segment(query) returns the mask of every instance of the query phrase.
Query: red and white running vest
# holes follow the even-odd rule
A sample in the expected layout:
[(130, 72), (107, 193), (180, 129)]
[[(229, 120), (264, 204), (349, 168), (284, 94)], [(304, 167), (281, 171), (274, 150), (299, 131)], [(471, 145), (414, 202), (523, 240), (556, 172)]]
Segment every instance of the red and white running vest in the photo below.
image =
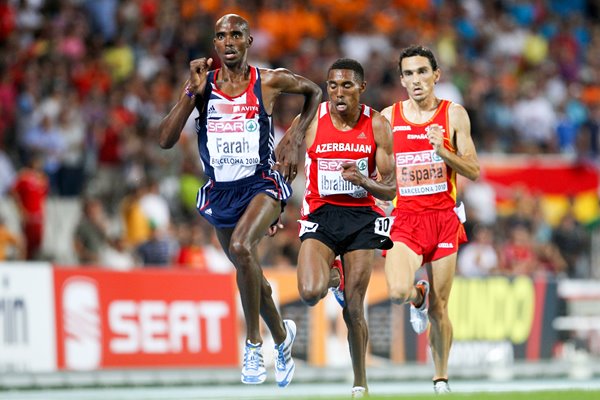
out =
[(341, 173), (341, 164), (346, 161), (356, 162), (359, 171), (367, 177), (375, 178), (377, 174), (375, 158), (376, 146), (373, 134), (371, 108), (365, 105), (361, 105), (362, 111), (358, 121), (354, 127), (347, 131), (338, 130), (333, 124), (329, 111), (329, 102), (324, 102), (319, 106), (317, 128), (314, 142), (307, 150), (305, 166), (306, 184), (305, 194), (301, 212), (304, 217), (325, 204), (329, 204), (341, 206), (371, 206), (380, 213), (380, 209), (375, 204), (374, 197), (363, 188), (343, 179)]
[(393, 132), (394, 154), (397, 178), (397, 187), (396, 208), (402, 211), (418, 213), (427, 210), (445, 210), (454, 208), (456, 204), (456, 174), (433, 149), (427, 138), (427, 130), (430, 125), (437, 124), (444, 128), (444, 147), (450, 151), (457, 152), (450, 142), (449, 134), (450, 130), (448, 112), (451, 101), (442, 100), (434, 114), (429, 120), (421, 124), (409, 122), (404, 115), (401, 102), (396, 103), (393, 108), (391, 125)]

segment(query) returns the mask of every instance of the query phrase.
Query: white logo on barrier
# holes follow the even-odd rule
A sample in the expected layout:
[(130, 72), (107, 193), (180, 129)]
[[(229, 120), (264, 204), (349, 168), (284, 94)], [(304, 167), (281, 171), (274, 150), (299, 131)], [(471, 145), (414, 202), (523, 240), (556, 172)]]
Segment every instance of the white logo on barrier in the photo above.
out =
[(63, 320), (65, 359), (66, 368), (76, 370), (86, 370), (97, 369), (100, 365), (102, 352), (101, 339), (101, 331), (99, 311), (98, 289), (95, 280), (83, 277), (75, 277), (67, 280), (64, 285), (62, 291)]
[[(222, 321), (229, 316), (231, 312), (227, 303), (223, 301), (197, 301), (181, 300), (170, 302), (159, 300), (144, 300), (140, 301), (126, 300), (118, 300), (110, 303), (108, 313), (108, 321), (110, 330), (116, 337), (110, 339), (110, 351), (117, 354), (148, 353), (156, 354), (179, 353), (186, 350), (194, 354), (204, 350), (210, 353), (219, 353), (222, 349)], [(205, 350), (201, 344), (205, 344)]]

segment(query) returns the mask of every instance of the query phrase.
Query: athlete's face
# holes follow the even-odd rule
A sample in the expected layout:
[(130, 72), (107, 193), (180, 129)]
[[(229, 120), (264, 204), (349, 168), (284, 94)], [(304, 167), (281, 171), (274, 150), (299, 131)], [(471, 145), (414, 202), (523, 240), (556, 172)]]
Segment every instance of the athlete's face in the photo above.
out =
[(360, 96), (364, 91), (366, 87), (366, 82), (358, 80), (355, 72), (347, 69), (334, 69), (329, 72), (327, 82), (327, 90), (331, 105), (332, 112), (336, 112), (342, 116), (357, 109), (360, 103)]
[(401, 63), (401, 83), (407, 90), (409, 97), (418, 101), (422, 100), (433, 94), (434, 87), (440, 76), (440, 70), (433, 71), (429, 59), (423, 56), (405, 57)]
[(215, 29), (215, 36), (213, 41), (216, 52), (223, 63), (228, 66), (238, 65), (241, 61), (245, 61), (248, 48), (251, 46), (253, 38), (249, 34), (246, 23), (243, 19), (234, 17), (225, 17), (217, 22)]

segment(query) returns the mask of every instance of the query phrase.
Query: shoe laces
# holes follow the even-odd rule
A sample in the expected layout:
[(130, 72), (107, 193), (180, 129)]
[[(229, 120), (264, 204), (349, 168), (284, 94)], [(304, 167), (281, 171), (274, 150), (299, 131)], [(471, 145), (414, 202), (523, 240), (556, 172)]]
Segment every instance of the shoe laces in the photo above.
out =
[(276, 368), (279, 370), (285, 370), (286, 366), (285, 345), (285, 341), (281, 343), (282, 344), (276, 346)]
[(244, 366), (248, 369), (257, 370), (261, 367), (262, 363), (262, 355), (260, 351), (260, 346), (254, 346), (247, 344), (245, 349), (244, 358)]

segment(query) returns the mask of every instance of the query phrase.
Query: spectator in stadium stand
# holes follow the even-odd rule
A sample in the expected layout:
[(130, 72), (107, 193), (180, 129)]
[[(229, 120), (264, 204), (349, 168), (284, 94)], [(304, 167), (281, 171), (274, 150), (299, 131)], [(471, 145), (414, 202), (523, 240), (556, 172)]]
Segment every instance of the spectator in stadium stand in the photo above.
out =
[(164, 229), (160, 229), (157, 223), (151, 220), (150, 223), (150, 237), (136, 248), (136, 253), (143, 265), (149, 267), (161, 267), (166, 268), (171, 266), (177, 251), (174, 241), (167, 236)]
[(508, 226), (508, 240), (500, 246), (499, 250), (500, 260), (500, 272), (507, 275), (532, 275), (536, 270), (539, 265), (535, 244), (529, 223), (515, 220)]
[(64, 142), (65, 146), (65, 150), (60, 161), (60, 167), (57, 174), (58, 192), (60, 196), (79, 196), (83, 188), (84, 172), (84, 162), (86, 151), (86, 129), (82, 115), (79, 100), (74, 90), (70, 91), (63, 104), (57, 118), (57, 130)]
[(78, 259), (81, 264), (95, 264), (97, 267), (101, 262), (102, 252), (109, 246), (108, 239), (108, 220), (103, 208), (102, 204), (99, 200), (92, 198), (88, 198), (83, 201), (82, 210), (82, 217), (75, 229), (74, 246)]
[(44, 172), (44, 156), (38, 152), (32, 152), (29, 156), (28, 165), (19, 171), (12, 188), (12, 194), (19, 212), (22, 229), (26, 244), (26, 260), (33, 260), (37, 258), (41, 249), (43, 236), (45, 217), (45, 204), (49, 191), (49, 185), (48, 178)]
[(189, 225), (185, 223), (183, 223), (178, 226), (178, 235), (180, 246), (176, 260), (176, 266), (185, 269), (192, 269), (198, 271), (208, 271), (208, 264), (206, 258), (205, 250), (204, 250), (208, 240), (202, 225), (198, 224)]
[(590, 236), (586, 229), (576, 219), (572, 211), (570, 211), (561, 218), (559, 225), (553, 230), (551, 240), (552, 244), (557, 247), (565, 261), (566, 265), (565, 271), (570, 278), (576, 278), (583, 279), (589, 276), (590, 271), (587, 270), (586, 254), (585, 249), (589, 246)]
[(150, 222), (143, 210), (140, 201), (141, 197), (144, 192), (144, 186), (140, 183), (128, 185), (126, 195), (122, 198), (119, 207), (119, 212), (123, 227), (123, 237), (127, 246), (136, 247), (150, 237)]
[(188, 78), (176, 104), (160, 124), (160, 146), (166, 149), (173, 147), (179, 139), (183, 128), (193, 110), (197, 109), (200, 115), (197, 125), (198, 145), (205, 173), (209, 178), (198, 194), (198, 210), (215, 228), (223, 248), (235, 266), (247, 331), (241, 379), (245, 384), (261, 384), (266, 379), (259, 322), (259, 315), (263, 317), (273, 336), (276, 351), (275, 376), (279, 386), (284, 387), (290, 384), (295, 368), (290, 352), (296, 333), (294, 321), (282, 319), (272, 298), (272, 290), (264, 275), (256, 257), (256, 247), (266, 233), (273, 234), (277, 231), (277, 221), (287, 198), (291, 195), (291, 188), (286, 180), (296, 175), (297, 154), (278, 154), (280, 168), (276, 171), (273, 144), (273, 124), (271, 116), (276, 97), (283, 92), (304, 95), (305, 102), (297, 129), (304, 131), (315, 114), (322, 95), (319, 87), (307, 79), (284, 69), (259, 69), (248, 64), (248, 51), (253, 41), (247, 20), (236, 14), (226, 14), (216, 22), (213, 43), (222, 68), (210, 71), (213, 58), (201, 58), (190, 61)]
[(473, 229), (473, 239), (460, 250), (457, 261), (458, 271), (459, 274), (466, 277), (481, 277), (490, 275), (497, 272), (499, 265), (499, 259), (497, 251), (494, 245), (494, 232), (490, 226), (482, 225), (476, 225)]
[[(394, 156), (396, 160), (405, 160), (396, 169), (398, 185), (391, 236), (395, 246), (386, 255), (385, 269), (391, 300), (398, 304), (410, 303), (411, 324), (417, 333), (423, 333), (431, 321), (429, 336), (435, 370), (433, 381), (435, 393), (448, 393), (448, 361), (452, 338), (452, 326), (448, 313), (448, 303), (455, 272), (458, 247), (467, 240), (463, 223), (465, 219), (464, 206), (456, 204), (457, 173), (473, 181), (479, 177), (480, 169), (476, 149), (471, 137), (470, 117), (462, 105), (438, 98), (433, 90), (440, 77), (441, 71), (431, 50), (421, 45), (412, 45), (402, 50), (399, 60), (399, 67), (401, 82), (408, 92), (408, 100), (400, 101), (384, 109), (382, 113), (391, 123), (394, 134)], [(420, 280), (414, 285), (415, 273), (426, 262), (428, 280)]]
[[(300, 238), (302, 242), (298, 258), (297, 274), (300, 297), (307, 305), (314, 306), (332, 289), (336, 299), (343, 308), (343, 315), (348, 331), (348, 339), (354, 376), (352, 398), (367, 397), (366, 357), (368, 338), (368, 328), (365, 316), (365, 298), (375, 258), (375, 249), (390, 249), (393, 245), (389, 237), (391, 221), (375, 203), (375, 198), (390, 202), (395, 196), (395, 172), (392, 154), (392, 134), (388, 121), (369, 106), (360, 103), (361, 94), (367, 89), (363, 66), (356, 60), (343, 58), (335, 61), (329, 68), (327, 75), (327, 89), (329, 100), (321, 104), (305, 135), (308, 161), (306, 171), (307, 182), (300, 222)], [(297, 143), (296, 152), (301, 142), (293, 138), (283, 143)], [(296, 118), (288, 132), (295, 133)], [(343, 262), (335, 260), (338, 255)]]
[(24, 143), (28, 152), (38, 152), (43, 155), (44, 165), (43, 169), (49, 179), (50, 189), (52, 194), (58, 193), (58, 171), (60, 167), (60, 161), (65, 154), (66, 144), (64, 139), (57, 128), (55, 122), (49, 114), (43, 114), (39, 123), (34, 126), (31, 130), (25, 132)]

